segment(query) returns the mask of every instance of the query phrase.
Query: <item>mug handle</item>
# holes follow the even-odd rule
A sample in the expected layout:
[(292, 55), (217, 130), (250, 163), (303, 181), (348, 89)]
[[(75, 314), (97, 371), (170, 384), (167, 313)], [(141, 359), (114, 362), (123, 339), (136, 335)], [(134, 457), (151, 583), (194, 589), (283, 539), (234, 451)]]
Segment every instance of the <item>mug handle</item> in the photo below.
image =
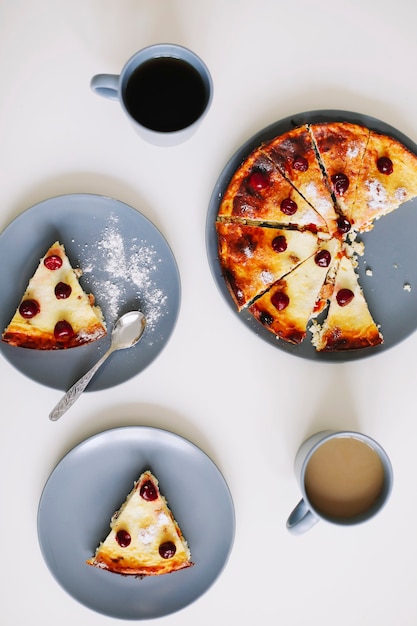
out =
[(306, 504), (303, 498), (301, 499), (288, 518), (286, 526), (289, 532), (297, 535), (305, 533), (313, 527), (319, 520), (317, 516), (313, 514)]
[(90, 86), (93, 91), (97, 94), (103, 97), (114, 100), (119, 100), (119, 75), (111, 74), (97, 74), (91, 79)]

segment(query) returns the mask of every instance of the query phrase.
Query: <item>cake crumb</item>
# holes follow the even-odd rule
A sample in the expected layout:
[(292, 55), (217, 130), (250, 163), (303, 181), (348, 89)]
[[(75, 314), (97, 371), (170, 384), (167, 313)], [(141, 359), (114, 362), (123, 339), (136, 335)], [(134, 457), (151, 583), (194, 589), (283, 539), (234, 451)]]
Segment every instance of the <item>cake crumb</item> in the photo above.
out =
[(367, 268), (365, 272), (366, 276), (373, 276), (373, 273), (372, 269), (368, 268)]
[(411, 285), (409, 283), (405, 283), (403, 287), (404, 291), (411, 292)]

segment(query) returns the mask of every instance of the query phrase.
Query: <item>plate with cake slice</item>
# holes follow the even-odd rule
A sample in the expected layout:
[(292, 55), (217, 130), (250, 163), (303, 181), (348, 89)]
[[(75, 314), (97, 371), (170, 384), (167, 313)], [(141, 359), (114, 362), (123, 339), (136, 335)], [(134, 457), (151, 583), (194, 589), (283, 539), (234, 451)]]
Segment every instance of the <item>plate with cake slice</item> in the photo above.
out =
[(317, 361), (343, 362), (375, 355), (398, 344), (417, 329), (417, 267), (414, 237), (417, 227), (417, 145), (397, 129), (375, 118), (346, 111), (323, 110), (297, 114), (266, 127), (250, 139), (233, 155), (220, 174), (210, 200), (206, 226), (206, 245), (211, 272), (220, 291), (229, 306), (246, 327), (270, 344), (293, 355)]
[(232, 497), (224, 478), (215, 464), (202, 450), (189, 441), (171, 432), (151, 427), (129, 426), (104, 431), (83, 441), (67, 453), (52, 471), (43, 490), (38, 507), (38, 535), (41, 551), (48, 569), (56, 581), (71, 597), (95, 612), (118, 619), (140, 620), (161, 617), (181, 610), (205, 594), (225, 569), (232, 549), (235, 531), (235, 515)]
[(39, 383), (65, 391), (97, 362), (109, 346), (113, 326), (120, 315), (135, 309), (141, 310), (146, 318), (146, 327), (139, 346), (116, 353), (106, 362), (87, 387), (86, 391), (101, 390), (122, 383), (144, 370), (161, 352), (172, 334), (178, 316), (180, 303), (180, 279), (176, 261), (168, 244), (158, 229), (139, 211), (115, 199), (92, 194), (70, 194), (48, 199), (26, 210), (10, 223), (0, 235), (0, 261), (3, 271), (0, 276), (0, 322), (2, 337), (0, 348), (4, 357), (22, 373)]

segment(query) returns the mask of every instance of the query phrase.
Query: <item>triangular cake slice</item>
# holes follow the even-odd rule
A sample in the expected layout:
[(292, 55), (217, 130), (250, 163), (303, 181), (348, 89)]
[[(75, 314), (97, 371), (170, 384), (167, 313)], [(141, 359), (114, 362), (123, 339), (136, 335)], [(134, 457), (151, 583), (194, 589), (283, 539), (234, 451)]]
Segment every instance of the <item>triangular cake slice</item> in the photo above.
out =
[(111, 519), (111, 530), (105, 539), (98, 547), (94, 556), (85, 562), (88, 564), (117, 574), (137, 576), (155, 576), (169, 573), (192, 566), (190, 549), (164, 497), (160, 492), (157, 478), (148, 470), (141, 475), (123, 504)]
[(322, 217), (325, 221), (329, 231), (334, 234), (338, 229), (337, 223), (338, 215), (335, 210), (332, 195), (318, 161), (315, 148), (307, 124), (291, 130), (268, 143), (262, 147), (262, 151), (267, 155), (299, 193)]
[(400, 142), (386, 135), (382, 135), (371, 131), (359, 177), (355, 202), (346, 215), (356, 230), (364, 232), (372, 229), (374, 221), (396, 209), (403, 203), (417, 195), (417, 156), (411, 152)]
[(321, 327), (316, 323), (312, 328), (313, 332), (312, 341), (317, 350), (331, 352), (343, 350), (359, 349), (378, 345), (383, 343), (383, 338), (377, 326), (372, 317), (358, 280), (351, 258), (343, 256), (340, 261), (331, 298), (327, 316)]
[(369, 129), (357, 124), (345, 122), (331, 122), (327, 123), (312, 124), (309, 128), (311, 134), (323, 168), (327, 176), (328, 181), (339, 210), (345, 216), (355, 201), (358, 178), (361, 168), (370, 133)]
[(231, 294), (239, 310), (252, 301), (254, 297), (265, 291), (270, 285), (289, 272), (301, 262), (312, 255), (318, 248), (318, 236), (312, 232), (250, 225), (238, 223), (228, 223), (216, 222), (218, 240), (219, 258), (225, 280)]
[(15, 346), (42, 350), (63, 349), (83, 345), (96, 340), (106, 335), (106, 328), (101, 309), (94, 304), (94, 296), (83, 291), (78, 279), (82, 271), (73, 269), (62, 244), (55, 242), (41, 260), (29, 283), (14, 315), (2, 336), (3, 341)]
[(266, 223), (270, 222), (276, 225), (289, 226), (327, 232), (326, 222), (309, 203), (298, 193), (290, 182), (286, 180), (280, 171), (258, 148), (241, 164), (234, 174), (222, 198), (218, 213), (218, 219), (225, 221), (233, 220), (257, 223)]
[(265, 327), (280, 338), (291, 343), (298, 344), (305, 338), (309, 321), (321, 311), (327, 294), (325, 292), (326, 281), (334, 266), (338, 261), (341, 243), (334, 238), (322, 243), (318, 252), (298, 266), (291, 272), (276, 283), (249, 307), (250, 312)]

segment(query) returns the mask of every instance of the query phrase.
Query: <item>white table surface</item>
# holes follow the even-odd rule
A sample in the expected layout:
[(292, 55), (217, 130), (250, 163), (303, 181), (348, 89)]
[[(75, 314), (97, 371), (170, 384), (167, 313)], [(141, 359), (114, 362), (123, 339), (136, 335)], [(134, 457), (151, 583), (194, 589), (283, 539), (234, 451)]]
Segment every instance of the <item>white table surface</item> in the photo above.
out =
[[(115, 197), (140, 211), (159, 228), (172, 248), (180, 270), (182, 289), (181, 311), (175, 330), (163, 352), (143, 373), (115, 388), (85, 394), (59, 423), (50, 422), (47, 415), (62, 393), (31, 381), (0, 357), (1, 403), (0, 434), (1, 516), (0, 520), (2, 584), (0, 622), (6, 626), (34, 624), (102, 626), (122, 621), (97, 614), (71, 598), (53, 579), (42, 558), (37, 539), (36, 518), (40, 494), (51, 471), (64, 454), (88, 436), (119, 425), (147, 425), (174, 431), (202, 448), (218, 466), (232, 491), (236, 514), (236, 537), (228, 565), (211, 588), (191, 606), (155, 621), (171, 626), (255, 623), (381, 626), (416, 625), (415, 574), (417, 542), (411, 521), (417, 510), (415, 450), (417, 434), (415, 406), (417, 334), (375, 358), (334, 365), (310, 362), (288, 355), (257, 338), (240, 323), (226, 304), (211, 276), (205, 245), (205, 220), (211, 192), (225, 163), (243, 142), (268, 124), (295, 113), (315, 109), (348, 109), (380, 118), (417, 141), (415, 2), (380, 3), (374, 0), (279, 2), (275, 0), (177, 0), (172, 2), (136, 0), (4, 0), (0, 4), (0, 226), (1, 230), (26, 208), (53, 195), (87, 192)], [(348, 530), (320, 523), (302, 538), (288, 535), (285, 520), (300, 496), (292, 468), (295, 451), (306, 436), (322, 428), (358, 429), (377, 439), (390, 454), (395, 473), (394, 493), (382, 513), (370, 522)], [(89, 89), (90, 76), (99, 72), (118, 73), (128, 57), (145, 45), (169, 41), (191, 48), (205, 60), (211, 71), (216, 91), (211, 110), (197, 134), (187, 144), (167, 149), (153, 147), (136, 136), (117, 104), (97, 97)]]

